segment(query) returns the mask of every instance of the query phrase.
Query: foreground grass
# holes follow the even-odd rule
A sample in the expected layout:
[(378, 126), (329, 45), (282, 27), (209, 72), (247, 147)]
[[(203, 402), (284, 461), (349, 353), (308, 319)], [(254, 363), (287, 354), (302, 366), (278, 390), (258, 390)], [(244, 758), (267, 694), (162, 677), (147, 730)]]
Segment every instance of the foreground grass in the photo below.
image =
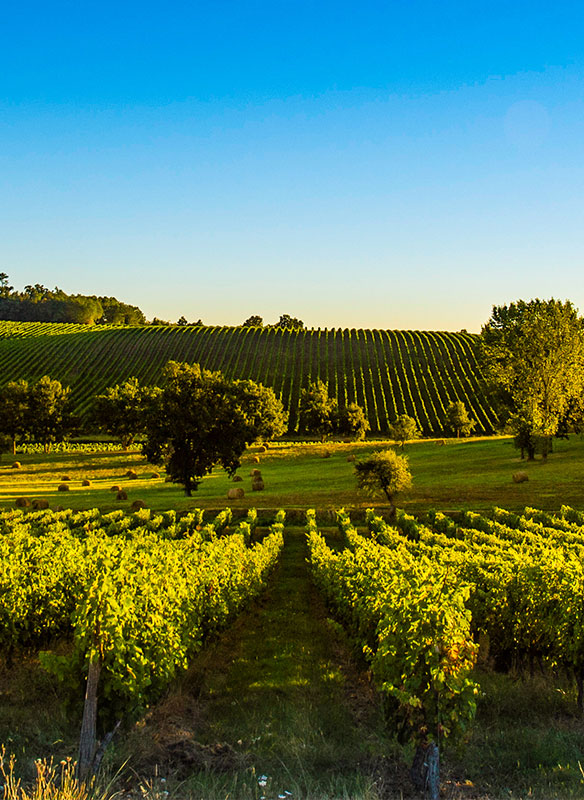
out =
[[(495, 505), (517, 510), (527, 505), (553, 510), (565, 503), (582, 509), (581, 473), (584, 467), (584, 441), (574, 436), (568, 441), (555, 441), (555, 451), (547, 461), (522, 462), (510, 439), (502, 437), (462, 440), (446, 440), (445, 446), (426, 440), (408, 444), (405, 449), (414, 479), (413, 488), (398, 499), (399, 504), (411, 513), (433, 508), (440, 510), (486, 510)], [(135, 450), (124, 453), (20, 455), (21, 469), (11, 469), (12, 458), (5, 455), (0, 470), (0, 507), (13, 506), (18, 496), (46, 498), (51, 505), (80, 509), (96, 506), (104, 510), (129, 509), (132, 500), (141, 499), (152, 509), (223, 508), (227, 503), (227, 492), (234, 485), (221, 469), (204, 479), (191, 499), (185, 497), (180, 487), (164, 481), (164, 471), (157, 477), (152, 477), (156, 470)], [(388, 442), (366, 442), (357, 444), (279, 444), (260, 454), (254, 447), (244, 455), (239, 473), (243, 477), (244, 499), (228, 502), (232, 508), (317, 508), (322, 510), (342, 507), (362, 509), (372, 504), (372, 500), (357, 492), (353, 464), (347, 461), (349, 456), (364, 457), (374, 450), (392, 444)], [(252, 468), (262, 469), (265, 491), (252, 493), (249, 473)], [(519, 469), (528, 472), (529, 481), (519, 484), (512, 483), (512, 473)], [(111, 488), (120, 485), (128, 494), (128, 501), (117, 501)], [(68, 492), (57, 492), (64, 476), (70, 477)], [(130, 480), (125, 475), (129, 468), (137, 471), (138, 479)], [(90, 488), (80, 485), (84, 478), (91, 480)], [(384, 502), (375, 501), (381, 508)]]

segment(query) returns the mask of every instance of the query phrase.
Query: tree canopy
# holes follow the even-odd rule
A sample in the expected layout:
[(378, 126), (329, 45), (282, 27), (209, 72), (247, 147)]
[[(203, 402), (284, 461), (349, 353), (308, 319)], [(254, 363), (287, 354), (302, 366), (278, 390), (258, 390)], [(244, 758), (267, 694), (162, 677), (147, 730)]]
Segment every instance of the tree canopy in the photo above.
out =
[(402, 414), (391, 424), (389, 429), (390, 435), (394, 441), (398, 442), (403, 450), (406, 441), (420, 438), (421, 434), (415, 419), (406, 414)]
[(479, 356), (481, 366), (489, 384), (500, 415), (505, 422), (512, 414), (519, 414), (524, 422), (529, 425), (533, 434), (548, 438), (555, 434), (573, 399), (581, 395), (584, 387), (584, 335), (583, 322), (571, 302), (552, 299), (545, 301), (537, 299), (528, 302), (520, 300), (507, 306), (494, 307), (490, 319), (481, 331)]
[(334, 432), (337, 420), (338, 407), (335, 399), (329, 397), (327, 385), (321, 379), (309, 383), (308, 387), (301, 391), (299, 402), (299, 428), (301, 432), (318, 436), (323, 441)]
[(457, 439), (461, 436), (468, 436), (476, 425), (476, 422), (470, 418), (467, 409), (462, 401), (453, 401), (448, 406), (446, 410), (446, 424), (448, 429), (457, 435)]
[(139, 434), (145, 432), (146, 426), (146, 415), (154, 390), (140, 385), (137, 378), (132, 377), (123, 383), (109, 388), (102, 394), (97, 396), (92, 411), (92, 421), (101, 429), (119, 438), (124, 449), (131, 445)]
[(395, 509), (393, 502), (395, 495), (411, 487), (412, 479), (407, 457), (399, 454), (392, 449), (374, 451), (368, 459), (354, 463), (358, 487), (372, 497), (385, 496), (390, 504), (393, 513)]
[(166, 463), (167, 474), (173, 482), (182, 484), (188, 497), (196, 489), (204, 476), (210, 473), (215, 465), (220, 465), (232, 476), (240, 465), (240, 458), (246, 447), (259, 438), (267, 438), (282, 426), (283, 410), (277, 408), (278, 401), (272, 391), (250, 381), (230, 381), (220, 373), (203, 369), (197, 364), (169, 362), (164, 371), (164, 383), (159, 392), (152, 400), (146, 423), (146, 441), (143, 448), (146, 457), (153, 463)]

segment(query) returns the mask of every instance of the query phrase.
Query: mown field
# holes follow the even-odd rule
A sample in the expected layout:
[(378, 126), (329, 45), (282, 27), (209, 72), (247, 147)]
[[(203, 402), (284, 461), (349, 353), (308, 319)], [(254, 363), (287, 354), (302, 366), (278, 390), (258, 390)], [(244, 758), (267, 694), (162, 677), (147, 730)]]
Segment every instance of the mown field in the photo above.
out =
[(222, 371), (228, 378), (249, 378), (273, 388), (290, 414), (290, 433), (296, 430), (300, 392), (311, 380), (322, 379), (341, 406), (355, 401), (364, 408), (373, 433), (386, 432), (390, 423), (400, 414), (409, 414), (426, 434), (443, 434), (446, 408), (451, 401), (462, 400), (476, 423), (475, 433), (492, 433), (496, 417), (484, 394), (476, 361), (474, 336), (467, 333), (349, 329), (286, 330), (275, 328), (145, 326), (141, 327), (89, 326), (52, 323), (25, 323), (0, 321), (0, 384), (19, 378), (35, 380), (47, 373), (71, 388), (77, 412), (87, 414), (95, 395), (133, 375), (146, 384), (157, 383), (164, 365), (170, 360), (196, 362), (209, 369)]
[[(0, 507), (12, 507), (18, 497), (47, 499), (51, 507), (82, 509), (95, 506), (105, 510), (128, 509), (133, 500), (141, 499), (152, 509), (161, 511), (171, 508), (180, 511), (195, 507), (218, 509), (228, 504), (235, 510), (253, 507), (272, 509), (304, 509), (312, 507), (322, 510), (344, 507), (364, 510), (374, 502), (356, 490), (354, 464), (346, 459), (363, 457), (385, 443), (368, 441), (361, 443), (278, 443), (262, 454), (257, 447), (249, 449), (243, 457), (239, 473), (244, 481), (234, 484), (221, 468), (205, 478), (191, 499), (185, 497), (180, 486), (165, 482), (165, 473), (147, 462), (138, 449), (123, 451), (52, 453), (47, 455), (17, 454), (21, 469), (12, 469), (13, 457), (5, 453), (0, 464)], [(497, 505), (516, 510), (531, 505), (554, 511), (564, 503), (582, 509), (584, 500), (582, 478), (584, 463), (584, 440), (572, 435), (569, 440), (557, 440), (547, 461), (522, 462), (509, 437), (436, 440), (422, 440), (406, 444), (405, 449), (413, 476), (413, 488), (398, 498), (399, 505), (413, 513), (436, 510), (487, 510)], [(261, 469), (265, 490), (252, 492), (250, 470)], [(245, 490), (244, 498), (227, 502), (227, 491), (237, 485)], [(527, 471), (529, 482), (513, 484), (512, 473), (519, 469)], [(112, 486), (120, 486), (127, 493), (128, 501), (117, 501)], [(57, 490), (63, 481), (70, 487), (65, 493)], [(134, 469), (138, 478), (127, 478), (126, 471)], [(84, 479), (91, 480), (91, 487), (81, 486)], [(383, 507), (382, 499), (374, 503)]]

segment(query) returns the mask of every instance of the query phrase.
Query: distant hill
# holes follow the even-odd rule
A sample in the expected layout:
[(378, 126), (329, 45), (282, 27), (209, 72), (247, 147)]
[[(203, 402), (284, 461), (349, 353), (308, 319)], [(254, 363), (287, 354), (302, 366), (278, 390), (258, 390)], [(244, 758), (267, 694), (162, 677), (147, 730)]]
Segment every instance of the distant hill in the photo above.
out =
[(475, 335), (463, 333), (356, 329), (309, 329), (289, 330), (275, 327), (121, 326), (14, 322), (0, 321), (0, 385), (17, 378), (36, 379), (46, 373), (70, 386), (78, 412), (86, 415), (97, 393), (134, 375), (143, 383), (157, 383), (167, 360), (197, 362), (209, 369), (220, 370), (230, 378), (250, 378), (274, 389), (290, 413), (290, 432), (295, 431), (300, 390), (317, 377), (326, 382), (341, 406), (354, 401), (365, 408), (373, 433), (387, 433), (389, 423), (404, 412), (415, 418), (425, 434), (443, 434), (446, 405), (453, 400), (462, 400), (477, 423), (475, 433), (491, 433), (497, 420), (484, 394), (475, 356)]

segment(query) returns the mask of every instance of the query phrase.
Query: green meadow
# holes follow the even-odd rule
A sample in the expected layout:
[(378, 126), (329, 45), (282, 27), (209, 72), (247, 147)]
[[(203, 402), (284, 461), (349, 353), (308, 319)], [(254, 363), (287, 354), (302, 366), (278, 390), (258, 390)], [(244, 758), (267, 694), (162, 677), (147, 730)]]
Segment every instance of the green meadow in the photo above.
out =
[[(14, 458), (4, 453), (0, 467), (0, 505), (5, 508), (14, 505), (18, 497), (47, 499), (49, 506), (78, 509), (97, 507), (103, 510), (129, 509), (133, 500), (141, 499), (153, 510), (201, 508), (216, 509), (229, 505), (233, 510), (254, 507), (261, 509), (319, 509), (385, 507), (382, 499), (373, 500), (357, 492), (353, 463), (347, 459), (366, 457), (370, 452), (394, 444), (386, 441), (360, 443), (275, 443), (264, 453), (254, 446), (244, 454), (238, 474), (243, 480), (235, 484), (222, 469), (217, 469), (203, 480), (190, 499), (185, 496), (180, 486), (165, 482), (164, 471), (148, 463), (138, 449), (116, 452), (32, 454), (16, 455), (21, 468), (13, 469)], [(584, 499), (583, 473), (584, 463), (584, 440), (574, 435), (568, 440), (556, 440), (549, 460), (522, 461), (510, 438), (502, 437), (414, 441), (405, 445), (404, 452), (408, 457), (413, 478), (413, 488), (397, 498), (397, 504), (412, 513), (422, 513), (430, 509), (445, 511), (470, 510), (483, 511), (496, 506), (517, 510), (529, 505), (549, 510), (558, 509), (563, 503), (581, 509)], [(260, 468), (265, 486), (264, 491), (252, 492), (250, 472)], [(227, 500), (227, 491), (235, 486), (243, 487), (246, 496), (239, 500)], [(526, 472), (530, 480), (517, 484), (511, 477), (518, 469)], [(117, 501), (113, 486), (120, 486), (127, 494), (127, 501)], [(139, 477), (132, 479), (125, 475), (133, 469)], [(63, 482), (69, 487), (68, 491), (57, 490)], [(88, 488), (81, 485), (84, 478), (92, 483)]]

